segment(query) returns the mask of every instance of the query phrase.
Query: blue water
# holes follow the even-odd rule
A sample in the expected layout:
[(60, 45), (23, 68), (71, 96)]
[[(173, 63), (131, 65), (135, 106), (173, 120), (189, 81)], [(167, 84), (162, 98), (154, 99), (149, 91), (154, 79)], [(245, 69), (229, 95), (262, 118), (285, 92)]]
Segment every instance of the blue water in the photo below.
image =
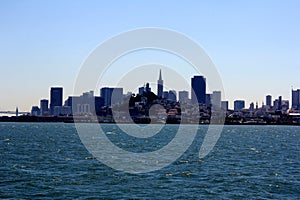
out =
[[(300, 127), (278, 126), (225, 126), (222, 134), (213, 151), (203, 159), (198, 159), (199, 151), (207, 126), (200, 126), (198, 133), (193, 143), (184, 155), (172, 164), (160, 170), (143, 174), (130, 174), (112, 169), (101, 163), (86, 150), (79, 137), (73, 124), (51, 123), (0, 123), (0, 198), (51, 199), (72, 199), (76, 198), (85, 199), (205, 199), (209, 198), (226, 199), (296, 199), (300, 197)], [(174, 125), (167, 125), (160, 137), (150, 140), (134, 139), (123, 134), (115, 125), (103, 125), (110, 139), (120, 147), (136, 152), (148, 150), (152, 151), (168, 143), (172, 138), (178, 127)]]

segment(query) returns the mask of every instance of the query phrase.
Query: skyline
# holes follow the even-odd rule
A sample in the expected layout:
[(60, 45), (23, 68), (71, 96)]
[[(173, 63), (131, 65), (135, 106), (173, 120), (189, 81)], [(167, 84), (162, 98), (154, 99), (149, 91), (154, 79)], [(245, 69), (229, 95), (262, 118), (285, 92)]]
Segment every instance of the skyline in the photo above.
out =
[[(84, 92), (79, 96), (74, 95), (70, 96), (64, 101), (63, 96), (63, 87), (50, 87), (50, 101), (47, 99), (40, 99), (40, 107), (36, 105), (32, 107), (31, 112), (20, 112), (17, 106), (16, 111), (0, 111), (0, 113), (9, 114), (15, 114), (14, 117), (3, 116), (0, 121), (8, 121), (13, 122), (17, 121), (24, 122), (67, 122), (72, 123), (77, 122), (96, 123), (133, 123), (168, 123), (175, 124), (179, 123), (220, 124), (262, 124), (295, 125), (299, 124), (300, 108), (300, 89), (292, 90), (292, 97), (291, 101), (285, 100), (280, 96), (272, 102), (272, 95), (266, 95), (266, 104), (262, 103), (260, 108), (257, 103), (252, 102), (249, 107), (245, 106), (245, 101), (240, 99), (235, 100), (233, 109), (228, 107), (228, 101), (222, 101), (222, 91), (214, 91), (211, 93), (206, 93), (206, 77), (197, 75), (191, 77), (191, 99), (187, 90), (180, 91), (170, 90), (163, 90), (163, 83), (162, 72), (160, 68), (156, 87), (157, 91), (156, 95), (148, 82), (134, 91), (129, 91), (125, 94), (122, 87), (101, 87), (100, 92), (100, 96), (95, 95), (93, 90)], [(181, 119), (182, 113), (185, 117)], [(21, 113), (24, 115), (18, 117)]]
[[(114, 3), (110, 2), (82, 1), (53, 1), (44, 3), (37, 1), (1, 1), (0, 21), (2, 28), (0, 35), (0, 64), (1, 68), (0, 79), (0, 92), (5, 95), (1, 96), (0, 110), (13, 110), (18, 106), (20, 111), (27, 110), (42, 98), (48, 98), (50, 92), (44, 89), (55, 85), (64, 87), (64, 99), (73, 93), (73, 84), (82, 63), (93, 49), (108, 38), (121, 32), (141, 27), (155, 27), (171, 29), (183, 33), (201, 45), (210, 56), (217, 68), (222, 78), (225, 92), (225, 99), (230, 102), (230, 107), (233, 107), (233, 100), (242, 98), (246, 99), (246, 105), (258, 101), (260, 106), (266, 95), (271, 94), (274, 98), (282, 95), (284, 99), (291, 100), (291, 85), (295, 89), (300, 88), (299, 76), (300, 68), (300, 62), (297, 57), (300, 53), (300, 29), (297, 21), (300, 17), (298, 10), (300, 2), (296, 1), (288, 1), (284, 3), (277, 1), (261, 1), (242, 2), (235, 1), (217, 2), (201, 2), (193, 1), (175, 4), (171, 1), (157, 2), (141, 2), (135, 1)], [(176, 70), (182, 68), (183, 64), (171, 59), (169, 66)], [(189, 70), (182, 75), (187, 77), (193, 75)], [(164, 73), (164, 80), (173, 80)], [(170, 59), (164, 55), (164, 59), (156, 58), (158, 61)], [(103, 85), (113, 85), (109, 80)], [(154, 77), (156, 83), (157, 76), (155, 72)], [(118, 70), (112, 70), (113, 74)]]
[[(243, 108), (248, 109), (254, 108), (254, 105), (258, 106), (260, 104), (257, 102), (252, 102), (247, 105), (245, 99), (241, 98), (235, 99), (231, 102), (226, 99), (222, 99), (222, 92), (217, 90), (207, 93), (206, 86), (206, 77), (198, 75), (191, 77), (190, 87), (183, 90), (170, 90), (163, 85), (162, 71), (160, 68), (159, 73), (159, 77), (155, 86), (151, 85), (146, 80), (142, 86), (141, 84), (137, 91), (124, 91), (122, 86), (115, 87), (113, 86), (104, 86), (99, 89), (99, 94), (94, 91), (95, 90), (84, 91), (79, 95), (74, 95), (74, 94), (67, 96), (64, 95), (64, 86), (50, 86), (50, 94), (48, 98), (40, 98), (40, 103), (41, 107), (39, 107), (38, 103), (34, 105), (31, 105), (31, 108), (35, 108), (43, 110), (42, 102), (49, 104), (49, 109), (52, 114), (55, 106), (63, 106), (67, 102), (70, 97), (76, 97), (84, 95), (91, 95), (95, 97), (102, 97), (104, 101), (104, 105), (111, 105), (106, 101), (112, 101), (104, 98), (108, 95), (103, 91), (108, 89), (110, 94), (114, 90), (118, 90), (121, 96), (113, 101), (122, 101), (123, 98), (129, 94), (140, 94), (140, 88), (146, 89), (146, 84), (150, 91), (155, 93), (158, 97), (162, 97), (164, 92), (175, 92), (175, 101), (180, 102), (180, 92), (186, 93), (188, 99), (192, 104), (199, 101), (203, 104), (207, 104), (207, 102), (203, 102), (207, 97), (204, 95), (213, 95), (219, 92), (219, 100), (209, 99), (213, 102), (214, 101), (222, 103), (226, 103), (229, 110), (235, 110), (237, 103), (243, 102)], [(282, 101), (287, 101), (290, 109), (292, 109), (294, 99), (285, 99), (280, 96), (276, 97), (269, 94), (262, 98), (262, 102), (261, 106), (271, 106), (269, 107), (275, 106), (275, 101), (278, 101), (279, 98), (281, 102)], [(300, 91), (300, 89), (296, 89), (291, 91), (292, 93)], [(192, 94), (191, 89), (195, 92), (194, 96)], [(0, 110), (1, 111), (5, 111), (14, 112), (8, 110)], [(21, 111), (30, 113), (30, 110), (25, 111)], [(227, 105), (234, 104), (232, 107)], [(16, 110), (19, 110), (17, 105)], [(212, 99), (212, 96), (208, 97)], [(162, 96), (159, 95), (160, 92)], [(195, 95), (197, 93), (197, 98)], [(299, 101), (300, 99), (296, 100)], [(52, 106), (51, 101), (53, 104)]]

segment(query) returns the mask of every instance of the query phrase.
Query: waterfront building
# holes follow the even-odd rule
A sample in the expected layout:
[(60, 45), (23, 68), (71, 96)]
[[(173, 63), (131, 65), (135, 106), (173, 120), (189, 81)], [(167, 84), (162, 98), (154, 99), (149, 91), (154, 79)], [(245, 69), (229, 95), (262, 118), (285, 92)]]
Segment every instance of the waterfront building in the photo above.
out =
[(106, 106), (110, 106), (112, 105), (121, 103), (123, 98), (123, 88), (115, 88), (103, 87), (105, 88), (101, 88), (100, 92), (101, 96), (104, 100), (104, 105)]
[[(65, 107), (71, 107), (72, 113), (74, 115), (81, 115), (93, 113), (99, 113), (101, 110), (102, 106), (104, 106), (104, 99), (101, 97), (94, 96), (93, 90), (89, 92), (83, 93), (83, 95), (79, 96), (74, 96), (68, 97), (68, 98), (65, 102)], [(66, 111), (69, 108), (65, 108)]]
[(226, 111), (228, 110), (229, 106), (229, 105), (228, 101), (221, 101), (221, 108)]
[(181, 103), (189, 101), (188, 100), (188, 91), (179, 91), (179, 102)]
[(49, 107), (48, 109), (49, 101), (47, 99), (44, 99), (40, 100), (40, 113), (43, 117), (44, 116), (49, 114)]
[(50, 93), (50, 110), (52, 115), (54, 115), (54, 108), (57, 107), (61, 107), (63, 102), (63, 88), (61, 87), (52, 87)]
[(299, 109), (300, 107), (300, 89), (296, 90), (292, 90), (292, 108), (295, 109)]
[(40, 110), (38, 106), (32, 106), (31, 112), (31, 116), (39, 116), (40, 114)]
[(72, 114), (72, 107), (70, 106), (62, 106), (60, 109), (60, 113), (59, 114), (64, 116), (68, 116)]
[(278, 110), (282, 110), (282, 96), (279, 96), (278, 101)]
[(53, 109), (52, 115), (57, 116), (61, 115), (62, 106), (54, 106)]
[(73, 96), (69, 96), (67, 99), (66, 101), (65, 99), (64, 106), (71, 106), (72, 107), (73, 106), (73, 102), (77, 100), (73, 100), (80, 97)]
[(157, 82), (157, 96), (160, 98), (164, 97), (163, 96), (163, 83), (161, 69), (159, 73), (159, 78)]
[(238, 100), (234, 101), (234, 109), (235, 111), (239, 111), (245, 108), (245, 101), (243, 100)]
[(118, 104), (122, 103), (123, 97), (123, 88), (113, 88), (113, 90), (111, 98), (111, 105)]
[(101, 88), (100, 91), (100, 95), (104, 100), (104, 105), (107, 106), (111, 106), (111, 98), (113, 90), (113, 88), (105, 87), (103, 88)]
[(95, 96), (94, 99), (95, 99), (94, 104), (96, 113), (98, 113), (102, 110), (101, 109), (104, 105), (104, 99), (103, 98), (99, 96)]
[(205, 104), (206, 102), (206, 79), (202, 76), (194, 76), (191, 80), (191, 99), (193, 104)]
[(221, 91), (213, 91), (211, 98), (211, 103), (213, 108), (218, 109), (222, 108), (221, 107)]
[(290, 105), (289, 104), (289, 100), (282, 100), (282, 109), (280, 110), (285, 111), (287, 111), (289, 109)]

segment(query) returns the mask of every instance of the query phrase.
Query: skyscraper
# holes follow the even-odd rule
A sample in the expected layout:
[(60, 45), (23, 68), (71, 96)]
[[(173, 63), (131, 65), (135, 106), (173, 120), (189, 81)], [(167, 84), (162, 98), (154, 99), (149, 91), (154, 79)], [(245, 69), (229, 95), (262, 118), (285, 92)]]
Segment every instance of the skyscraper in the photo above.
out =
[(193, 104), (205, 104), (206, 102), (206, 79), (202, 76), (194, 76), (191, 80), (191, 89), (192, 87), (191, 95), (192, 99), (191, 99)]
[(159, 73), (159, 78), (157, 82), (157, 96), (160, 98), (162, 98), (163, 94), (163, 82), (162, 78), (161, 69)]
[(239, 111), (245, 108), (245, 101), (243, 100), (238, 100), (234, 101), (234, 109), (235, 111)]
[(278, 104), (278, 110), (282, 110), (282, 96), (279, 96), (278, 101), (279, 99)]
[(123, 98), (123, 88), (115, 88), (103, 87), (105, 88), (101, 88), (100, 92), (101, 96), (104, 100), (104, 105), (106, 106), (110, 106), (114, 104), (121, 103)]
[(63, 102), (63, 88), (61, 87), (52, 87), (50, 93), (50, 106), (51, 114), (55, 113), (54, 112), (54, 108), (57, 107), (61, 107)]
[(100, 91), (100, 95), (104, 100), (104, 105), (106, 106), (110, 106), (111, 104), (111, 98), (113, 90), (113, 88), (105, 87), (103, 89), (102, 87)]
[(221, 101), (221, 108), (226, 111), (227, 111), (229, 106), (228, 105), (228, 101)]
[(279, 106), (279, 100), (277, 99), (276, 98), (273, 102), (273, 109), (278, 110)]
[(188, 98), (188, 91), (179, 91), (179, 99), (180, 103), (185, 102), (187, 102)]
[(47, 115), (49, 110), (47, 109), (49, 109), (48, 106), (49, 103), (47, 99), (43, 99), (41, 100), (40, 101), (40, 113), (42, 116)]
[(70, 107), (73, 115), (80, 115), (90, 113), (94, 113), (94, 112), (98, 113), (101, 111), (101, 107), (104, 106), (104, 99), (101, 97), (94, 96), (94, 92), (92, 91), (88, 92), (83, 93), (81, 96), (69, 96), (67, 100), (65, 102), (65, 107)]
[(296, 109), (300, 107), (300, 89), (296, 90), (292, 90), (292, 108)]
[(266, 98), (266, 105), (270, 108), (272, 105), (272, 96), (271, 95), (267, 95)]
[(221, 108), (221, 91), (213, 91), (213, 93), (211, 97), (212, 97), (211, 102), (213, 108)]
[(206, 107), (211, 107), (211, 104), (212, 94), (207, 94), (204, 96), (206, 96), (205, 100), (206, 98)]

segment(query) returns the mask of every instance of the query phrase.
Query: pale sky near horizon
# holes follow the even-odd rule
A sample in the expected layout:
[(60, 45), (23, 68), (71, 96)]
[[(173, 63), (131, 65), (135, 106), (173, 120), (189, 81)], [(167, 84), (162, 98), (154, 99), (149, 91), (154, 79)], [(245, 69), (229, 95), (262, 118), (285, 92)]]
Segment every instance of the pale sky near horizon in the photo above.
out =
[[(43, 98), (49, 99), (50, 86), (64, 86), (64, 99), (73, 94), (73, 85), (82, 64), (91, 52), (102, 42), (122, 32), (143, 27), (156, 27), (174, 30), (186, 35), (202, 46), (215, 64), (221, 76), (225, 92), (225, 99), (229, 101), (231, 108), (235, 99), (245, 99), (247, 108), (250, 102), (265, 102), (265, 95), (270, 94), (276, 99), (280, 94), (285, 99), (290, 100), (291, 88), (300, 89), (300, 22), (300, 1), (259, 0), (249, 1), (185, 1), (181, 2), (171, 1), (140, 1), (136, 0), (126, 1), (58, 0), (48, 1), (28, 0), (24, 1), (14, 0), (0, 0), (0, 70), (0, 110), (15, 110), (17, 105), (20, 111), (29, 111), (33, 105), (39, 105), (39, 100)], [(164, 81), (171, 82), (173, 78), (163, 73)], [(105, 84), (110, 85), (109, 78)], [(99, 90), (94, 92), (99, 96)]]

